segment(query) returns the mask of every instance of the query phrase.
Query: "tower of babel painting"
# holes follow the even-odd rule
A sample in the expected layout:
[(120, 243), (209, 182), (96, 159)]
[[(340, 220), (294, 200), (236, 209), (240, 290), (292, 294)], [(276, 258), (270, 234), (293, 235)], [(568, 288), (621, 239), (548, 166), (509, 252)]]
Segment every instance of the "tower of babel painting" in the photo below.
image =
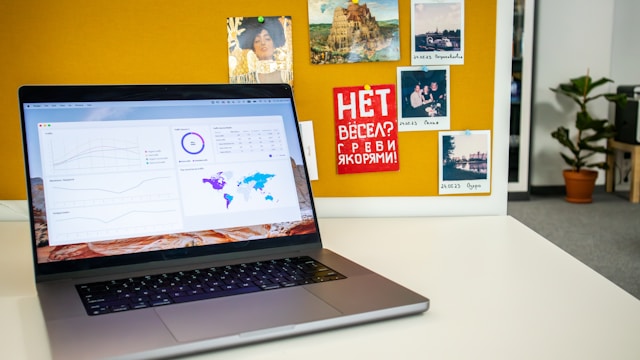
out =
[(351, 3), (346, 9), (339, 7), (335, 8), (330, 34), (327, 41), (327, 45), (333, 50), (339, 52), (349, 52), (354, 50), (353, 47), (360, 47), (365, 49), (373, 47), (375, 48), (378, 43), (384, 42), (375, 18), (371, 13), (366, 4), (362, 5)]

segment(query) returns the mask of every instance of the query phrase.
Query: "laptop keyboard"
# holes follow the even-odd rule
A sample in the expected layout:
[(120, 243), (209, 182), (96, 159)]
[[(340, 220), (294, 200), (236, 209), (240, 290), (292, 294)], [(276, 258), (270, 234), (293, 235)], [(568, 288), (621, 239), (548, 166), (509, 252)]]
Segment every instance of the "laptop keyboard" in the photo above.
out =
[(176, 272), (75, 285), (89, 316), (200, 300), (309, 284), (342, 279), (347, 277), (308, 257), (304, 256), (265, 261)]

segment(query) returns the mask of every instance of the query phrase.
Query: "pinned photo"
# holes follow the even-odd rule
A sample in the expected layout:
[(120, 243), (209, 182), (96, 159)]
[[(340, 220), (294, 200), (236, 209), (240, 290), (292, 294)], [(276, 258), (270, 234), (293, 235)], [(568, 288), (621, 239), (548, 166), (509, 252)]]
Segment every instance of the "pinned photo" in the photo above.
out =
[(457, 65), (464, 64), (464, 0), (412, 0), (411, 8), (412, 28), (412, 52), (411, 65)]
[(309, 0), (308, 8), (310, 40), (311, 64), (333, 64), (388, 61), (400, 61), (399, 21), (398, 0), (377, 0), (373, 1), (365, 0), (354, 1), (336, 0)]
[(395, 106), (395, 86), (391, 84), (383, 84), (379, 85), (373, 85), (333, 88), (336, 138), (337, 174), (348, 174), (370, 172), (395, 171), (399, 170), (398, 142), (396, 111)]
[(422, 67), (397, 67), (398, 130), (403, 131), (450, 130), (449, 66), (444, 66)]
[(229, 76), (229, 83), (287, 83), (293, 86), (293, 74), (291, 16), (280, 16), (266, 17), (260, 16), (258, 17), (231, 17), (227, 19)]
[(490, 193), (490, 148), (491, 133), (489, 130), (463, 131), (439, 132), (439, 195), (454, 194), (479, 193)]

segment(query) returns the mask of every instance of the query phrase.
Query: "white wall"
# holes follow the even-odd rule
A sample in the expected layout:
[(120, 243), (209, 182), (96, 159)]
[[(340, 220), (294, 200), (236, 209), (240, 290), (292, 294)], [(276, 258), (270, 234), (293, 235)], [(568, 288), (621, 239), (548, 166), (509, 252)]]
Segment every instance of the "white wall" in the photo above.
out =
[(640, 1), (636, 0), (616, 0), (615, 4), (613, 28), (613, 36), (611, 52), (612, 56), (611, 63), (611, 78), (616, 81), (614, 87), (618, 85), (629, 85), (640, 84), (640, 43), (639, 39), (640, 31)]
[[(640, 19), (640, 0), (595, 0), (587, 2), (576, 0), (536, 0), (536, 19), (533, 103), (531, 156), (531, 186), (560, 186), (565, 184), (560, 170), (567, 167), (558, 154), (563, 148), (550, 135), (551, 131), (561, 125), (568, 126), (571, 130), (576, 107), (570, 102), (557, 96), (548, 89), (572, 77), (581, 75), (588, 67), (593, 77), (608, 77), (616, 82), (607, 89), (613, 93), (618, 85), (640, 84), (640, 43), (638, 39)], [(613, 107), (602, 101), (591, 108), (600, 117), (613, 119)], [(604, 173), (601, 173), (596, 184), (604, 184)]]
[[(595, 78), (611, 77), (611, 45), (613, 36), (614, 14), (614, 2), (607, 0), (536, 0), (536, 30), (535, 34), (533, 100), (532, 113), (531, 166), (531, 187), (564, 185), (561, 170), (567, 167), (559, 154), (563, 147), (549, 134), (559, 126), (566, 126), (571, 130), (577, 108), (572, 101), (559, 97), (548, 89), (575, 77), (584, 75), (589, 67), (591, 76)], [(603, 100), (591, 108), (595, 115), (604, 118), (608, 116), (608, 103)], [(604, 173), (598, 177), (598, 184), (604, 184)], [(638, 0), (617, 0), (617, 2), (631, 3)], [(637, 11), (633, 15), (640, 16)], [(640, 21), (639, 16), (635, 21)]]

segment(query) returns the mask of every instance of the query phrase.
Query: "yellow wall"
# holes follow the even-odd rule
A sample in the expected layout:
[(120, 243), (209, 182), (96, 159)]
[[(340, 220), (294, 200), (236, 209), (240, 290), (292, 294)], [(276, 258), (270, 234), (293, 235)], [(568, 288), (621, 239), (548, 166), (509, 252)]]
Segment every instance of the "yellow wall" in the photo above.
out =
[[(17, 96), (18, 86), (26, 84), (191, 83), (228, 83), (226, 36), (226, 17), (292, 15), (294, 58), (294, 84), (299, 120), (314, 120), (320, 180), (313, 182), (314, 195), (325, 197), (358, 196), (423, 196), (438, 195), (438, 132), (400, 132), (399, 139), (400, 171), (343, 175), (336, 174), (332, 88), (337, 87), (396, 83), (396, 66), (410, 66), (411, 29), (410, 0), (399, 0), (401, 49), (401, 60), (396, 62), (366, 63), (339, 65), (310, 65), (307, 2), (302, 0), (238, 1), (194, 0), (7, 0), (0, 3), (0, 139), (2, 178), (0, 185), (0, 199), (25, 199), (26, 195)], [(465, 5), (465, 65), (451, 67), (451, 130), (492, 129), (496, 7), (496, 1), (466, 0)]]

